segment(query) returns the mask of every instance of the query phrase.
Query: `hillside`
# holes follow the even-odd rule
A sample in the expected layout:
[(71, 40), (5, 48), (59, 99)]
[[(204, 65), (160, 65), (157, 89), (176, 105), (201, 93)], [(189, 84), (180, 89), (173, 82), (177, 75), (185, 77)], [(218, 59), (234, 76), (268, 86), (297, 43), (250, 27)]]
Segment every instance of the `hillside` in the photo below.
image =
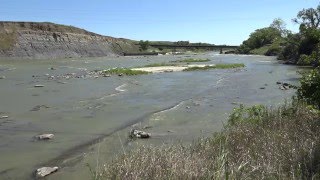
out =
[(73, 57), (93, 57), (112, 56), (121, 55), (125, 52), (137, 52), (140, 48), (133, 43), (133, 41), (127, 39), (108, 37), (110, 36), (104, 36), (71, 26), (60, 25), (46, 22), (42, 23), (34, 22), (0, 22), (0, 58), (18, 58), (41, 59), (66, 58)]

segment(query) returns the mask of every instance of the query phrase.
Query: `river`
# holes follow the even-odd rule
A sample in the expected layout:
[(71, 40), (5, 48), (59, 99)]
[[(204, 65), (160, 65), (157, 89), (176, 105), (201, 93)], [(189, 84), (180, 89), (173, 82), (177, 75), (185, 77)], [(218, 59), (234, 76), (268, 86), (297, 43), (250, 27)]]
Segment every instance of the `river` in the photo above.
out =
[[(60, 170), (47, 179), (89, 179), (90, 175), (87, 163), (95, 170), (97, 164), (101, 167), (117, 155), (141, 145), (159, 145), (175, 143), (189, 144), (197, 138), (209, 136), (222, 129), (232, 109), (242, 104), (248, 105), (261, 104), (272, 106), (276, 106), (284, 102), (285, 98), (289, 98), (296, 92), (292, 90), (280, 90), (277, 81), (298, 84), (297, 68), (293, 66), (282, 65), (273, 57), (225, 55), (221, 55), (214, 53), (195, 55), (178, 55), (138, 57), (114, 57), (71, 59), (51, 60), (0, 60), (0, 76), (5, 76), (0, 82), (0, 117), (5, 117), (0, 120), (0, 179), (33, 179), (35, 169), (44, 166), (59, 166)], [(246, 67), (241, 69), (233, 69), (185, 72), (162, 73), (133, 76), (121, 76), (102, 77), (84, 76), (85, 72), (116, 67), (136, 67), (148, 64), (191, 58), (209, 58), (211, 64), (224, 63), (244, 63)], [(144, 140), (129, 141), (128, 132), (132, 127), (144, 129), (152, 134), (152, 138)], [(51, 141), (35, 141), (34, 136), (43, 133), (52, 133), (56, 136)], [(33, 87), (38, 84), (44, 87)]]

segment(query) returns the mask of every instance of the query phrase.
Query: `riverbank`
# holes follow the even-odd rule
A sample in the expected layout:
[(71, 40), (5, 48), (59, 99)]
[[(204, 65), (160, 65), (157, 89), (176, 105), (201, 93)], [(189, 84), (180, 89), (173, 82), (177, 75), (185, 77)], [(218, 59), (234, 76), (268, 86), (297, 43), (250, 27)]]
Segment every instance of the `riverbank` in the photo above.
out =
[(319, 114), (312, 111), (304, 105), (293, 101), (292, 104), (283, 105), (277, 109), (268, 109), (262, 106), (255, 106), (248, 108), (241, 107), (235, 110), (230, 116), (228, 124), (222, 132), (214, 134), (212, 137), (201, 139), (195, 142), (190, 146), (176, 145), (157, 147), (144, 146), (132, 152), (122, 155), (110, 164), (107, 164), (103, 167), (92, 172), (92, 177), (106, 179), (215, 179), (271, 179), (275, 178), (284, 179), (316, 179), (320, 178), (320, 169), (319, 165), (320, 159), (320, 137)]

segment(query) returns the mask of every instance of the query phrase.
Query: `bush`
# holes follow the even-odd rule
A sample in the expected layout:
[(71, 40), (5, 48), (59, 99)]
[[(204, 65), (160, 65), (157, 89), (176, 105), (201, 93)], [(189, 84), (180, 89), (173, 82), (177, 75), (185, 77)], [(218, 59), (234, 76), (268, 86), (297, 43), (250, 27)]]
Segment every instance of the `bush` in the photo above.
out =
[(265, 54), (267, 56), (277, 56), (281, 51), (281, 47), (280, 46), (276, 46), (272, 45), (273, 46), (270, 46)]
[(318, 110), (320, 107), (320, 69), (318, 68), (317, 68), (308, 73), (304, 73), (300, 81), (301, 85), (301, 86), (298, 90), (298, 98), (305, 100), (308, 103), (315, 106)]
[(303, 56), (302, 54), (297, 62), (297, 65), (310, 65), (312, 61), (312, 58), (310, 56), (303, 54)]

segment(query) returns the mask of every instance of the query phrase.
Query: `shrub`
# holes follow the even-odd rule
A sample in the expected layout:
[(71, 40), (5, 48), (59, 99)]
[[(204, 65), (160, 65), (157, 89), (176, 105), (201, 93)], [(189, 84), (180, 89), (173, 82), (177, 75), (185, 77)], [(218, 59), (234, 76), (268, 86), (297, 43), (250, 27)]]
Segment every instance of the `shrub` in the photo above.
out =
[(310, 73), (304, 73), (300, 81), (301, 85), (297, 92), (300, 99), (307, 100), (305, 101), (319, 109), (320, 107), (320, 69), (318, 68), (311, 70)]

